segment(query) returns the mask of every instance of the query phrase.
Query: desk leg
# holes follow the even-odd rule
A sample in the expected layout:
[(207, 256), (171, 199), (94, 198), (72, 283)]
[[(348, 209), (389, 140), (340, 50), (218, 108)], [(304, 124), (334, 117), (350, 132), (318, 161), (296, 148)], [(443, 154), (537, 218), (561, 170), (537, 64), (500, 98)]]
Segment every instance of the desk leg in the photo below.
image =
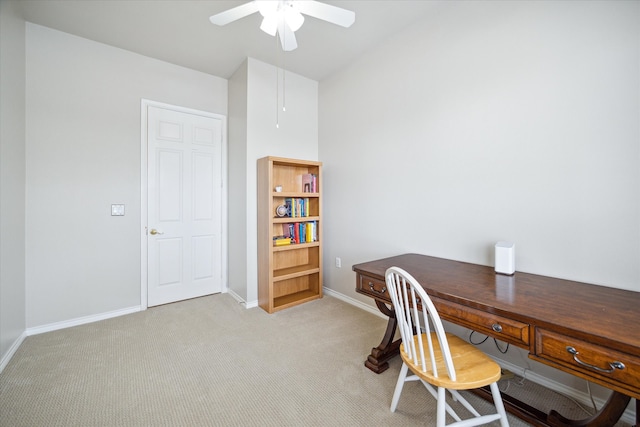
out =
[[(579, 420), (569, 419), (552, 410), (547, 414), (520, 401), (510, 396), (503, 393), (503, 402), (507, 411), (537, 427), (610, 427), (616, 424), (624, 412), (631, 398), (621, 393), (613, 391), (605, 405), (600, 410), (597, 414), (587, 418)], [(472, 390), (476, 394), (492, 403), (492, 396), (488, 387)], [(639, 404), (636, 400), (636, 412), (637, 412)]]
[(548, 421), (551, 426), (578, 426), (601, 427), (609, 427), (614, 425), (620, 418), (624, 412), (631, 398), (621, 393), (614, 391), (611, 395), (606, 403), (599, 412), (591, 417), (581, 420), (571, 420), (564, 417), (555, 411), (549, 412)]
[(397, 326), (397, 320), (393, 311), (380, 301), (376, 300), (376, 304), (379, 310), (389, 318), (386, 330), (383, 338), (380, 344), (372, 349), (371, 353), (365, 362), (365, 366), (377, 374), (384, 372), (389, 367), (388, 360), (399, 354), (399, 347), (402, 340), (393, 341)]

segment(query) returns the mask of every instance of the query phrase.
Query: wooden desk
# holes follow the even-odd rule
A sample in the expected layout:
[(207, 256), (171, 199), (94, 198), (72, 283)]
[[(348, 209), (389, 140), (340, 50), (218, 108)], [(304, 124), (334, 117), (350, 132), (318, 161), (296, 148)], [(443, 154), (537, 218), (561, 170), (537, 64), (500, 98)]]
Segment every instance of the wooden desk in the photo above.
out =
[(353, 269), (356, 273), (356, 291), (373, 298), (381, 312), (389, 317), (387, 329), (381, 343), (372, 350), (364, 364), (377, 374), (389, 368), (387, 361), (398, 353), (399, 340), (394, 341), (396, 322), (385, 283), (385, 272), (388, 267), (397, 266), (406, 270), (418, 280), (430, 296), (443, 319), (528, 350), (532, 359), (613, 390), (610, 398), (598, 414), (585, 420), (569, 420), (552, 410), (548, 415), (504, 395), (505, 404), (509, 411), (538, 426), (590, 426), (611, 427), (622, 415), (632, 397), (636, 399), (636, 425), (640, 427), (638, 410), (640, 395), (640, 330), (638, 315), (640, 311), (640, 293), (636, 292), (517, 272), (512, 276), (496, 274), (490, 267), (413, 254), (406, 254), (355, 265)]

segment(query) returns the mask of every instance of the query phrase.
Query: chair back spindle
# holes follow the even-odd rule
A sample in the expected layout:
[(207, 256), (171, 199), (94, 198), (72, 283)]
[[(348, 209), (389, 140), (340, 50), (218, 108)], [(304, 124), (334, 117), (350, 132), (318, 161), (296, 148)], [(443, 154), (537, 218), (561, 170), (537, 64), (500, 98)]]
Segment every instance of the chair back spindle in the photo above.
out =
[[(440, 317), (432, 301), (421, 286), (414, 286), (418, 283), (410, 274), (392, 266), (391, 270), (398, 270), (387, 276), (387, 286), (394, 306), (403, 308), (395, 313), (402, 340), (405, 345), (405, 350), (414, 363), (422, 367), (423, 372), (428, 372), (429, 368), (436, 378), (446, 373), (452, 381), (456, 381), (456, 374), (447, 339)], [(439, 372), (436, 360), (444, 360), (445, 372)], [(434, 345), (434, 338), (436, 339), (438, 346)], [(425, 348), (429, 354), (425, 358)], [(427, 361), (431, 365), (427, 369)]]

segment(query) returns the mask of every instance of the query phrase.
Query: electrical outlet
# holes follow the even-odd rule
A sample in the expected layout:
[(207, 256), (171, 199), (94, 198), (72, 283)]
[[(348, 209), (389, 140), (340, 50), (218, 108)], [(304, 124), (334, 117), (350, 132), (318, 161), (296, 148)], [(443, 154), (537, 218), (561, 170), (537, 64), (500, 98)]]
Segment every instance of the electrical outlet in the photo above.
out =
[(340, 257), (336, 257), (335, 260), (335, 264), (336, 268), (341, 268), (341, 259)]

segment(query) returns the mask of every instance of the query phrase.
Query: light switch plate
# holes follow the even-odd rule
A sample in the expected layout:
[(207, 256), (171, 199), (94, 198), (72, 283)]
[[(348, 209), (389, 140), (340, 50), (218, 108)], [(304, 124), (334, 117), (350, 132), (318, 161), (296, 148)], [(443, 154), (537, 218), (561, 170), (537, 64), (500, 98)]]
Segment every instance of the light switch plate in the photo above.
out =
[(111, 216), (124, 216), (125, 214), (125, 205), (123, 204), (112, 204), (111, 207)]

